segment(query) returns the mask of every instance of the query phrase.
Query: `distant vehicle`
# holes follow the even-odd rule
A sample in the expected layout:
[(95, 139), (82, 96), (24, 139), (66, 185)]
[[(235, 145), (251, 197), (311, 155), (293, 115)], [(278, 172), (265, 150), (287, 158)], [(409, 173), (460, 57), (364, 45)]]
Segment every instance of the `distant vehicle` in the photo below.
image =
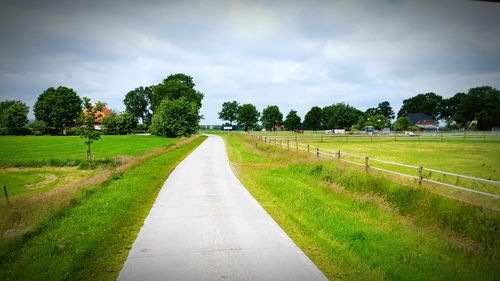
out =
[(374, 126), (366, 126), (366, 129), (365, 129), (368, 134), (370, 135), (374, 134), (375, 130)]
[(333, 132), (333, 130), (325, 130), (325, 134), (332, 134)]
[(410, 131), (405, 131), (405, 135), (411, 136), (415, 136), (416, 134)]
[(391, 132), (390, 128), (383, 128), (382, 133), (383, 134), (391, 134)]

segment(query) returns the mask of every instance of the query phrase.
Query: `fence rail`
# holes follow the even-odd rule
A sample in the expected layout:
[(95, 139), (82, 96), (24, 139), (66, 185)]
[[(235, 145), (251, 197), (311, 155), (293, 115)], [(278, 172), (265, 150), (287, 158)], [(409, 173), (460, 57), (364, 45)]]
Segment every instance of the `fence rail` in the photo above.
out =
[[(448, 187), (463, 191), (469, 192), (496, 199), (500, 199), (500, 195), (474, 189), (427, 178), (425, 177), (424, 172), (425, 171), (461, 178), (477, 182), (481, 182), (491, 184), (496, 187), (500, 187), (500, 181), (498, 181), (459, 174), (428, 168), (389, 161), (373, 158), (367, 156), (348, 153), (337, 150), (332, 150), (324, 149), (314, 145), (299, 142), (305, 140), (309, 141), (310, 138), (295, 138), (271, 136), (266, 136), (259, 134), (253, 134), (252, 137), (270, 144), (276, 146), (283, 148), (284, 143), (286, 143), (285, 149), (290, 150), (294, 145), (296, 151), (303, 151), (316, 154), (319, 159), (322, 156), (352, 164), (365, 167), (366, 171), (370, 169), (412, 179), (417, 179), (420, 185), (425, 182)], [(416, 175), (412, 175), (378, 167), (370, 166), (370, 161), (379, 162), (385, 164), (392, 165), (409, 169), (416, 169)], [(364, 163), (352, 161), (352, 158), (360, 159), (364, 159)], [(321, 141), (325, 141), (322, 137)]]

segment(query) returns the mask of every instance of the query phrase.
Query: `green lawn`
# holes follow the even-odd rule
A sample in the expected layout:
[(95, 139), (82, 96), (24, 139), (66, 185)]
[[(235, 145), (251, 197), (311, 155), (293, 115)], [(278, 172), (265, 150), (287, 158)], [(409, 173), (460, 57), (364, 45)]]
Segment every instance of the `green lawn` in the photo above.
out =
[(436, 195), (421, 189), (401, 185), (331, 161), (320, 161), (305, 154), (297, 155), (248, 139), (241, 135), (225, 135), (230, 159), (240, 179), (250, 192), (297, 244), (331, 280), (498, 280), (500, 273), (500, 239), (497, 232), (500, 227), (500, 213)]
[[(50, 166), (78, 165), (79, 161), (83, 161), (86, 156), (86, 147), (81, 138), (77, 136), (0, 136), (0, 167), (19, 166), (40, 166), (46, 164)], [(162, 138), (154, 136), (146, 136), (128, 135), (124, 136), (104, 135), (101, 140), (95, 141), (92, 145), (92, 153), (95, 159), (102, 159), (111, 158), (117, 156), (135, 156), (140, 155), (149, 150), (172, 145), (178, 140), (171, 138)], [(67, 160), (78, 160), (73, 162), (69, 164)]]
[[(103, 184), (87, 188), (77, 194), (70, 205), (34, 228), (15, 244), (0, 251), (0, 280), (115, 280), (133, 242), (163, 183), (176, 164), (198, 146), (207, 137), (198, 137), (193, 141), (136, 165), (122, 174), (117, 174)], [(153, 141), (160, 146), (165, 144), (166, 139), (159, 138)], [(125, 147), (114, 151), (128, 151)], [(138, 148), (129, 148), (133, 151), (138, 151)], [(127, 140), (136, 143), (134, 138)]]

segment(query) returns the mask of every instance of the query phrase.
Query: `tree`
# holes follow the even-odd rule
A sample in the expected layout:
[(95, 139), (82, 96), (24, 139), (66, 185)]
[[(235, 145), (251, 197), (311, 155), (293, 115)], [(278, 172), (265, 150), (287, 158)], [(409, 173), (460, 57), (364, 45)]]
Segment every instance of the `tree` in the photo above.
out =
[(15, 100), (17, 101), (8, 101), (0, 102), (0, 126), (6, 129), (8, 133), (12, 134), (16, 128), (20, 128), (24, 126), (28, 121), (27, 114), (28, 116), (29, 108), (25, 103)]
[(323, 122), (323, 126), (328, 129), (338, 129), (340, 128), (349, 130), (359, 119), (363, 114), (361, 111), (351, 106), (344, 103), (338, 103), (328, 106), (324, 107), (322, 110)]
[(100, 140), (100, 132), (95, 129), (94, 125), (98, 112), (102, 111), (105, 104), (101, 102), (96, 103), (94, 107), (89, 98), (85, 97), (83, 99), (84, 111), (80, 113), (79, 122), (81, 126), (79, 132), (80, 137), (85, 139), (84, 143), (87, 145), (86, 160), (92, 160), (91, 153), (91, 144), (95, 141)]
[(303, 127), (304, 129), (313, 130), (315, 131), (321, 129), (322, 125), (322, 109), (317, 106), (313, 106), (306, 114), (304, 118)]
[(137, 118), (141, 118), (142, 123), (145, 124), (146, 120), (145, 119), (149, 112), (148, 108), (148, 104), (149, 104), (148, 100), (151, 95), (151, 89), (148, 87), (140, 87), (128, 92), (125, 96), (123, 101), (126, 107), (126, 111), (130, 113)]
[(459, 105), (462, 101), (462, 99), (467, 95), (464, 93), (458, 93), (454, 95), (454, 96), (447, 99), (443, 99), (440, 106), (440, 111), (438, 117), (440, 119), (445, 119), (449, 127), (453, 120), (453, 117), (455, 114)]
[(55, 127), (61, 134), (65, 127), (73, 126), (82, 112), (82, 100), (73, 89), (62, 86), (56, 88), (51, 87), (46, 90), (38, 97), (34, 107), (35, 119), (45, 121), (49, 127)]
[(431, 92), (432, 93), (420, 94), (415, 96), (408, 99), (403, 100), (403, 104), (401, 108), (398, 113), (398, 118), (401, 117), (407, 116), (408, 113), (424, 113), (429, 115), (436, 119), (438, 117), (441, 107), (442, 97)]
[(233, 120), (234, 122), (237, 118), (239, 107), (239, 106), (238, 102), (234, 101), (229, 101), (223, 103), (221, 112), (218, 112), (219, 119), (229, 121), (231, 126), (233, 125)]
[(284, 124), (288, 131), (289, 130), (293, 130), (300, 129), (301, 125), (301, 118), (297, 115), (297, 111), (293, 110), (291, 110), (288, 114), (285, 119)]
[(385, 118), (389, 119), (393, 119), (394, 117), (394, 112), (388, 101), (384, 101), (384, 102), (379, 103), (376, 109), (376, 114), (380, 114), (384, 116)]
[(252, 104), (244, 104), (239, 107), (237, 115), (237, 119), (238, 125), (245, 127), (245, 131), (252, 129), (256, 126), (259, 119), (260, 114), (257, 110), (255, 106)]
[(400, 117), (395, 121), (394, 125), (394, 129), (397, 131), (401, 131), (406, 130), (409, 128), (411, 120), (407, 117)]
[(198, 106), (198, 110), (201, 107), (204, 94), (194, 89), (195, 85), (192, 77), (181, 73), (177, 73), (179, 74), (170, 75), (159, 84), (152, 86), (152, 91), (150, 97), (150, 107), (154, 114), (157, 108), (165, 98), (172, 100), (181, 99), (179, 98), (184, 97), (188, 102), (192, 102)]
[(186, 97), (182, 97), (174, 100), (164, 99), (158, 107), (153, 117), (150, 129), (153, 134), (170, 137), (183, 136), (188, 136), (196, 132), (199, 124), (200, 116), (198, 115), (199, 109), (197, 104), (188, 100)]
[(388, 118), (381, 114), (374, 114), (376, 115), (368, 116), (366, 119), (363, 127), (370, 126), (372, 126), (376, 129), (380, 130), (387, 126), (390, 124), (388, 120)]
[(453, 117), (456, 121), (464, 125), (473, 120), (477, 120), (477, 128), (481, 130), (490, 130), (491, 128), (500, 126), (500, 91), (489, 86), (483, 86), (481, 87), (471, 88), (466, 95), (461, 97), (455, 113)]
[(126, 111), (122, 113), (117, 113), (113, 111), (104, 118), (102, 122), (105, 127), (107, 132), (111, 133), (126, 134), (137, 128), (138, 121), (136, 117), (131, 113)]
[(264, 127), (265, 128), (269, 130), (274, 130), (276, 125), (281, 125), (283, 121), (283, 116), (281, 112), (279, 111), (279, 107), (275, 105), (268, 105), (262, 112), (261, 120)]

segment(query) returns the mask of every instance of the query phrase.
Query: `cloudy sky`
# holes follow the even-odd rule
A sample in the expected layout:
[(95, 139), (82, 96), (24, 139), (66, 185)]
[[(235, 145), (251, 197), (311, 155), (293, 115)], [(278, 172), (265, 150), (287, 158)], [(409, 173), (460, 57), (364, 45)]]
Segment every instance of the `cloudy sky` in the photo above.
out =
[(63, 85), (73, 88), (79, 95), (106, 102), (112, 109), (123, 110), (123, 97), (129, 90), (158, 83), (169, 74), (182, 72), (194, 77), (197, 89), (205, 93), (202, 112), (205, 117), (201, 124), (221, 124), (216, 115), (222, 103), (229, 100), (255, 104), (259, 110), (270, 104), (278, 104), (285, 115), (291, 109), (296, 109), (302, 117), (313, 105), (323, 106), (343, 101), (363, 110), (385, 100), (389, 100), (397, 112), (403, 100), (416, 94), (432, 91), (447, 97), (475, 86), (486, 85), (500, 88), (500, 4), (470, 1), (171, 1), (38, 1), (1, 0), (0, 5), (0, 99), (21, 99), (31, 107), (40, 93), (48, 87)]

